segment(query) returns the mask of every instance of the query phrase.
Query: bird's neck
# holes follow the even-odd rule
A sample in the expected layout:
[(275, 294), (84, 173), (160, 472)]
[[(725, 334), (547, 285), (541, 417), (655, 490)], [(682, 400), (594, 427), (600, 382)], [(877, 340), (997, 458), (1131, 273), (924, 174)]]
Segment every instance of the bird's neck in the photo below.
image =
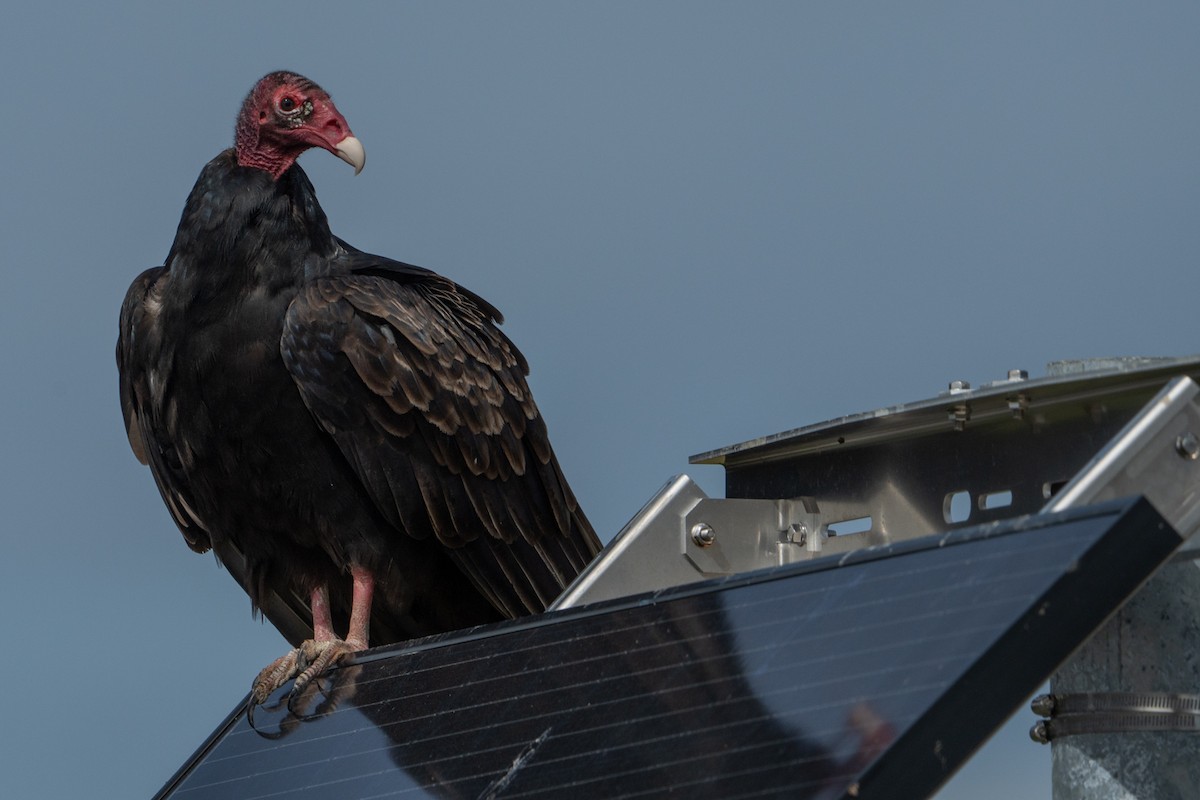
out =
[(235, 145), (234, 149), (236, 162), (240, 167), (262, 170), (277, 180), (293, 166), (303, 150), (291, 149), (283, 149), (271, 140), (266, 140), (261, 137), (260, 126), (256, 124), (251, 116), (244, 113), (239, 117), (235, 130)]
[(294, 165), (277, 180), (263, 171), (238, 165), (232, 151), (224, 152), (205, 167), (187, 201), (167, 265), (175, 279), (189, 283), (197, 298), (222, 294), (241, 294), (260, 287), (275, 292), (298, 286), (323, 270), (322, 266), (338, 248), (310, 182), (300, 167)]
[(278, 180), (294, 165), (300, 153), (299, 151), (286, 151), (269, 147), (255, 147), (257, 148), (243, 150), (239, 148), (235, 150), (237, 164), (244, 168), (260, 170), (266, 173), (274, 180)]

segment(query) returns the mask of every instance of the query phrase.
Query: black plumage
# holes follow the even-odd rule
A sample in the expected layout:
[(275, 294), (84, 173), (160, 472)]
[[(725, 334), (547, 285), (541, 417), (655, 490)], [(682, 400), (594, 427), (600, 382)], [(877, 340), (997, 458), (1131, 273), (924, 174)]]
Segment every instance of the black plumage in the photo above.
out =
[[(234, 147), (206, 165), (188, 199), (165, 266), (147, 270), (133, 282), (122, 306), (117, 351), (121, 400), (131, 447), (149, 465), (168, 508), (192, 550), (212, 550), (229, 566), (251, 598), (294, 641), (309, 635), (306, 600), (317, 614), (315, 639), (322, 640), (320, 605), (325, 596), (336, 628), (351, 625), (359, 584), (366, 587), (372, 645), (541, 611), (599, 550), (598, 541), (562, 474), (525, 378), (528, 364), (498, 327), (502, 315), (479, 296), (428, 270), (358, 251), (333, 235), (311, 184), (294, 159), (307, 147), (321, 146), (361, 168), (363, 150), (321, 88), (293, 73), (271, 73), (245, 98)], [(367, 646), (364, 621), (360, 638), (331, 657)], [(302, 657), (284, 669), (290, 676), (312, 662)]]

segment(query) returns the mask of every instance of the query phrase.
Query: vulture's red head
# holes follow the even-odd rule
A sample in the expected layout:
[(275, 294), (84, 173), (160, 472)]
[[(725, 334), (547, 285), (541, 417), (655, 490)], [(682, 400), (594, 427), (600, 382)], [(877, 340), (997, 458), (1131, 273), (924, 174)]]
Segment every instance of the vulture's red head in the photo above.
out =
[(334, 105), (329, 95), (313, 82), (295, 73), (280, 71), (268, 74), (259, 81), (246, 97), (237, 121), (235, 139), (237, 160), (240, 165), (265, 170), (277, 179), (292, 165), (301, 153), (312, 147), (319, 147), (327, 150), (353, 166), (357, 175), (365, 165), (365, 152), (359, 140), (353, 136), (345, 119)]

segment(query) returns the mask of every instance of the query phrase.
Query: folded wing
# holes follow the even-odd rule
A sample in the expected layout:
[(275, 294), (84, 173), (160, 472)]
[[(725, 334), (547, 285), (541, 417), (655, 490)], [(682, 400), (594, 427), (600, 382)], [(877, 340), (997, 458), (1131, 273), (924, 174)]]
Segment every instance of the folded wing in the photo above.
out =
[(599, 543), (563, 477), (525, 378), (527, 362), (498, 328), (499, 314), (488, 304), (448, 280), (426, 270), (351, 251), (344, 256), (349, 272), (317, 279), (306, 286), (288, 309), (281, 344), (282, 355), (308, 408), (344, 454), (378, 508), (400, 536), (435, 537), (493, 605), (510, 617), (542, 610), (599, 550)]

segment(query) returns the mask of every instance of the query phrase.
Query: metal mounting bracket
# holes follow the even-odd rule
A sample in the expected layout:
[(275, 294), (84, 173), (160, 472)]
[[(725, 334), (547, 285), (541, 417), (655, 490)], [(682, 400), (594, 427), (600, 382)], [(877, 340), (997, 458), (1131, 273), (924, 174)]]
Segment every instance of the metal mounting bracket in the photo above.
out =
[(1175, 558), (1196, 558), (1200, 540), (1196, 535), (1200, 528), (1200, 385), (1185, 375), (1173, 379), (1103, 448), (1077, 474), (1042, 510), (1048, 513), (1136, 494), (1145, 496), (1186, 541)]
[[(946, 431), (940, 413), (946, 398), (831, 425), (762, 445), (773, 454), (760, 461), (753, 448), (735, 448), (713, 457), (725, 460), (729, 485), (751, 494), (723, 499), (710, 498), (686, 475), (676, 476), (663, 487), (551, 608), (557, 609), (825, 556), (1029, 513), (1056, 511), (1128, 495), (1144, 494), (1181, 535), (1190, 536), (1200, 530), (1200, 389), (1186, 374), (1172, 379), (1148, 404), (1146, 400), (1170, 378), (1157, 366), (1113, 375), (1027, 380), (1021, 376), (978, 390), (950, 391), (956, 402), (970, 396), (977, 407), (968, 430)], [(1169, 365), (1170, 369), (1197, 370), (1195, 360)], [(1197, 558), (1200, 536), (1182, 550)], [(1125, 427), (1114, 424), (1119, 411)], [(1087, 462), (1104, 441), (1110, 442)]]

